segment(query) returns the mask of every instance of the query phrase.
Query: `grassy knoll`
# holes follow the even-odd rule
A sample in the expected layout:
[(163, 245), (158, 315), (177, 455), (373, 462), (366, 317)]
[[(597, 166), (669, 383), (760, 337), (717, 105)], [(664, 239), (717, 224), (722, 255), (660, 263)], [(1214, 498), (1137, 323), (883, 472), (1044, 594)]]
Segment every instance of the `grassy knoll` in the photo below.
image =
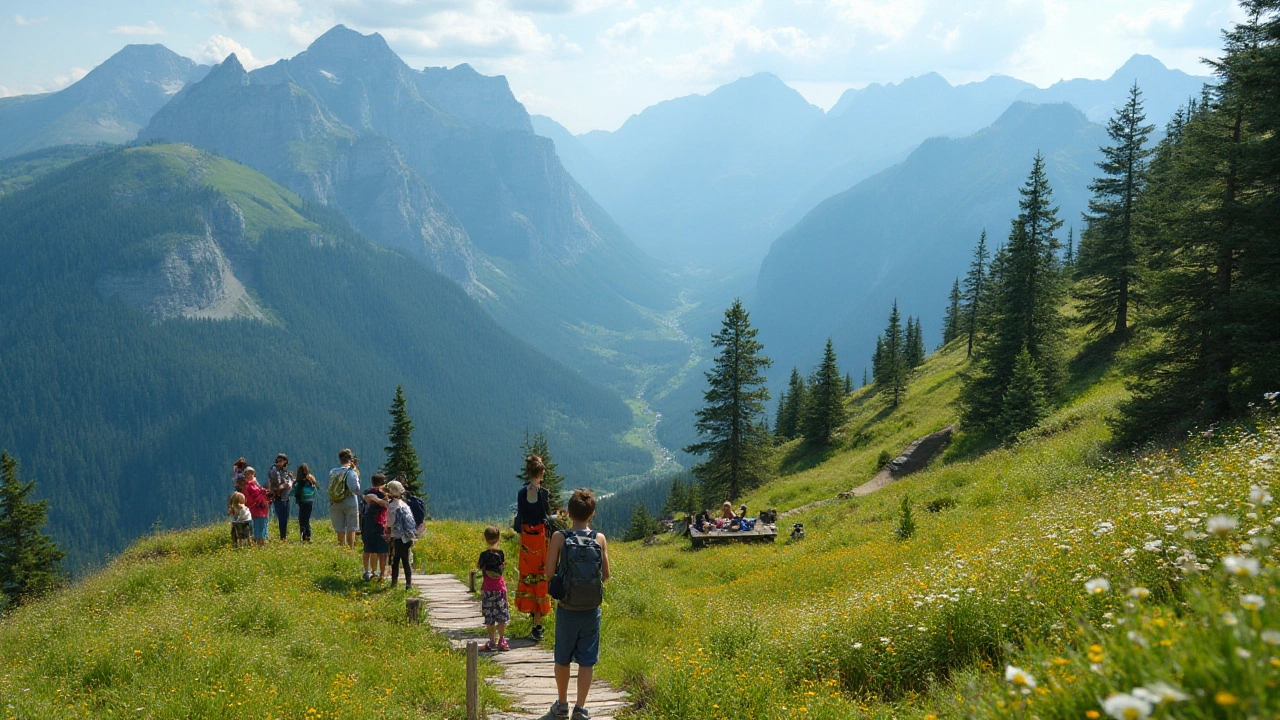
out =
[[(427, 626), (404, 625), (404, 591), (360, 582), (358, 553), (337, 548), (332, 532), (320, 522), (315, 544), (273, 543), (263, 550), (228, 548), (226, 526), (162, 534), (141, 540), (103, 570), (47, 599), (27, 605), (0, 622), (0, 717), (31, 719), (129, 717), (134, 718), (464, 718), (464, 664)], [(447, 541), (434, 544), (419, 561), (459, 564), (463, 531), (446, 522), (438, 525)], [(500, 701), (486, 690), (489, 705)]]

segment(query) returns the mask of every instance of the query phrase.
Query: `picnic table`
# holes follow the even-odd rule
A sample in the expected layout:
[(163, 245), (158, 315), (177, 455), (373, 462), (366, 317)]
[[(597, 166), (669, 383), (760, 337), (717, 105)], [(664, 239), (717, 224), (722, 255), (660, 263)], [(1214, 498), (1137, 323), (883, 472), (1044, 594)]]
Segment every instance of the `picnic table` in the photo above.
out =
[(698, 548), (715, 543), (742, 542), (774, 542), (777, 536), (776, 526), (757, 523), (754, 529), (735, 531), (716, 529), (704, 532), (692, 527), (688, 530), (694, 548)]

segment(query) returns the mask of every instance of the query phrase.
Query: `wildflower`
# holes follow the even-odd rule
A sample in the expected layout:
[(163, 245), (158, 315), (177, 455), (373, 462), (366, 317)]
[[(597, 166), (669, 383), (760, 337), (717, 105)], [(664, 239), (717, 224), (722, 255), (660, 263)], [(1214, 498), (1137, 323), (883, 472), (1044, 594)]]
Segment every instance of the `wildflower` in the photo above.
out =
[(1214, 699), (1217, 704), (1224, 707), (1235, 706), (1239, 701), (1238, 697), (1231, 693), (1226, 691), (1220, 691), (1215, 694)]
[(1097, 720), (1102, 717), (1099, 712), (1095, 710), (1088, 710), (1085, 714), (1089, 720)]
[(1159, 552), (1163, 546), (1163, 540), (1155, 540), (1144, 543), (1143, 550), (1150, 552)]
[(1147, 647), (1149, 643), (1146, 638), (1136, 631), (1129, 631), (1127, 634), (1127, 638), (1136, 645), (1142, 647)]
[(1118, 693), (1110, 696), (1102, 703), (1103, 711), (1116, 720), (1144, 720), (1151, 715), (1153, 704), (1146, 700), (1127, 693)]
[(1226, 536), (1236, 529), (1238, 522), (1235, 517), (1224, 515), (1216, 515), (1209, 518), (1207, 524), (1207, 530), (1209, 534), (1221, 536)]
[(1135, 586), (1129, 590), (1129, 596), (1136, 600), (1143, 600), (1149, 597), (1151, 593), (1149, 589), (1139, 586)]
[(1247, 594), (1240, 597), (1241, 606), (1246, 610), (1255, 611), (1259, 610), (1266, 605), (1266, 601), (1263, 596), (1256, 594)]
[(863, 645), (862, 644), (861, 642), (856, 642), (852, 645), (854, 649), (861, 649)]
[(1273, 498), (1265, 487), (1257, 485), (1251, 486), (1250, 499), (1253, 503), (1264, 505), (1270, 504)]
[(1104, 651), (1102, 647), (1096, 643), (1089, 646), (1087, 654), (1090, 662), (1095, 664), (1103, 662), (1104, 657)]
[(1227, 626), (1234, 626), (1238, 624), (1238, 619), (1233, 612), (1228, 611), (1223, 613), (1221, 616), (1222, 623)]
[(1110, 582), (1105, 578), (1095, 578), (1085, 583), (1085, 588), (1089, 594), (1100, 594), (1108, 592), (1111, 588)]
[(1275, 630), (1268, 629), (1261, 632), (1260, 636), (1263, 642), (1269, 645), (1275, 646), (1280, 645), (1280, 633)]
[(1005, 673), (1005, 680), (1021, 690), (1025, 694), (1029, 694), (1036, 686), (1036, 680), (1031, 674), (1013, 665), (1007, 665)]
[(1223, 558), (1223, 568), (1230, 574), (1240, 577), (1253, 577), (1258, 575), (1260, 571), (1260, 565), (1258, 560), (1254, 558), (1230, 555)]
[(1181, 702), (1189, 700), (1190, 696), (1176, 687), (1162, 681), (1158, 681), (1133, 690), (1133, 695), (1142, 697), (1155, 704), (1174, 702)]
[(1247, 659), (1251, 657), (1251, 652), (1243, 647), (1238, 647), (1234, 649), (1237, 656), (1243, 659)]

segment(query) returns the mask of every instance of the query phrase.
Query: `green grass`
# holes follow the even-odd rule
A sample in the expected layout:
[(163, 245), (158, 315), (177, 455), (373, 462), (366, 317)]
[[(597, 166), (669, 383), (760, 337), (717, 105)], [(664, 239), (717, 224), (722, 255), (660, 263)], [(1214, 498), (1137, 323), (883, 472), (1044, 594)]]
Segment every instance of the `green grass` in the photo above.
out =
[[(49, 598), (22, 607), (0, 622), (0, 717), (45, 719), (118, 717), (161, 718), (464, 718), (464, 659), (424, 625), (405, 624), (405, 591), (359, 581), (360, 556), (354, 551), (339, 549), (322, 521), (314, 544), (272, 542), (266, 549), (231, 549), (226, 526), (156, 535), (140, 541), (103, 570)], [(421, 563), (461, 562), (446, 542), (419, 554)], [(502, 700), (485, 688), (486, 701), (491, 707)]]

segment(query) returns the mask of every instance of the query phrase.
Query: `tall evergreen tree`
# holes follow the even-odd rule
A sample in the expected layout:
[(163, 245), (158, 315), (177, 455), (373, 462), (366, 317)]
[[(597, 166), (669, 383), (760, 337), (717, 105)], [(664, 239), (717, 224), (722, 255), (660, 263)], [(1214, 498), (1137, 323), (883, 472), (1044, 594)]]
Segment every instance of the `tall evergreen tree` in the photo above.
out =
[(825, 347), (823, 357), (812, 378), (809, 401), (804, 426), (804, 435), (808, 441), (821, 445), (830, 445), (836, 432), (844, 422), (846, 416), (843, 385), (832, 340), (829, 338)]
[(1096, 164), (1103, 173), (1089, 185), (1092, 193), (1074, 273), (1079, 282), (1074, 290), (1079, 303), (1080, 321), (1096, 335), (1110, 335), (1121, 338), (1128, 336), (1132, 304), (1139, 299), (1136, 294), (1140, 258), (1136, 215), (1139, 198), (1146, 188), (1148, 158), (1152, 154), (1146, 143), (1154, 127), (1145, 123), (1141, 92), (1135, 82), (1130, 91), (1128, 100), (1108, 123), (1107, 131), (1112, 144), (1100, 148), (1104, 158)]
[(704, 393), (704, 407), (697, 411), (696, 429), (702, 440), (684, 449), (691, 454), (709, 456), (707, 460), (695, 466), (693, 472), (709, 492), (722, 494), (731, 500), (764, 482), (768, 474), (770, 440), (761, 420), (769, 395), (762, 371), (773, 363), (761, 353), (763, 345), (755, 339), (759, 331), (751, 326), (748, 313), (737, 298), (726, 311), (721, 330), (712, 336), (712, 346), (720, 349), (712, 370), (706, 373), (708, 388)]
[(1064, 263), (1069, 273), (1073, 270), (1076, 264), (1076, 258), (1074, 234), (1074, 226), (1070, 226), (1068, 231)]
[(789, 440), (798, 437), (802, 432), (802, 423), (807, 402), (808, 389), (803, 378), (797, 368), (793, 367), (788, 386), (780, 402), (778, 420), (774, 431), (779, 437)]
[(1153, 160), (1148, 193), (1142, 209), (1145, 239), (1151, 253), (1148, 311), (1143, 324), (1151, 330), (1130, 368), (1131, 399), (1122, 405), (1118, 429), (1121, 439), (1134, 441), (1158, 432), (1237, 415), (1280, 377), (1280, 247), (1275, 231), (1280, 225), (1280, 109), (1280, 1), (1241, 2), (1249, 18), (1226, 33), (1224, 58), (1213, 65), (1219, 82), (1203, 99), (1175, 117)]
[(855, 389), (854, 382), (851, 373), (847, 371), (844, 380), (844, 391), (846, 395), (851, 394)]
[(642, 503), (636, 503), (633, 509), (628, 528), (621, 539), (625, 542), (637, 541), (646, 539), (658, 531), (659, 525)]
[(0, 455), (0, 609), (43, 594), (55, 588), (59, 581), (59, 566), (65, 555), (50, 537), (42, 533), (47, 517), (47, 501), (29, 501), (28, 497), (34, 489), (34, 481), (21, 482), (17, 460), (4, 450)]
[(963, 421), (978, 429), (995, 430), (1002, 414), (1005, 388), (1021, 350), (1025, 347), (1036, 367), (1045, 399), (1054, 398), (1066, 376), (1061, 350), (1063, 320), (1060, 309), (1065, 291), (1055, 232), (1061, 226), (1045, 172), (1043, 155), (1037, 153), (1026, 184), (1020, 191), (1019, 214), (1013, 221), (1008, 245), (998, 251), (991, 264), (986, 306), (979, 319), (974, 365), (964, 376), (960, 399)]
[(563, 495), (564, 477), (558, 473), (556, 464), (553, 459), (545, 433), (540, 432), (536, 433), (531, 437), (526, 429), (524, 441), (521, 446), (520, 471), (516, 477), (524, 483), (528, 483), (529, 479), (525, 469), (524, 459), (530, 455), (537, 455), (542, 459), (544, 466), (544, 472), (542, 486), (548, 490), (553, 508), (558, 508), (562, 506), (564, 500)]
[(861, 387), (865, 387), (869, 384), (868, 381), (868, 374), (866, 366), (864, 364), (864, 370), (863, 374)]
[(980, 314), (984, 306), (988, 269), (989, 254), (986, 244), (987, 233), (984, 229), (975, 248), (972, 262), (964, 280), (962, 322), (961, 329), (967, 338), (966, 356), (971, 358)]
[(943, 345), (948, 344), (960, 336), (961, 322), (961, 302), (962, 296), (959, 279), (955, 278), (949, 297), (949, 303), (945, 311), (943, 327)]
[(875, 378), (876, 384), (888, 392), (895, 407), (899, 405), (905, 392), (909, 374), (909, 369), (906, 362), (906, 334), (903, 328), (896, 300), (895, 299), (886, 329), (877, 344), (877, 361), (878, 367)]
[(419, 460), (412, 438), (414, 427), (408, 413), (402, 386), (398, 386), (389, 411), (392, 419), (388, 434), (388, 446), (384, 447), (387, 457), (381, 469), (389, 478), (393, 479), (401, 475), (405, 477), (404, 484), (409, 493), (425, 499), (420, 479), (422, 473)]
[(1014, 439), (1018, 433), (1035, 425), (1046, 415), (1046, 408), (1041, 378), (1030, 354), (1024, 346), (1015, 359), (1012, 372), (1002, 399), (1002, 408), (996, 429), (1002, 440), (1007, 441)]
[(923, 333), (920, 320), (909, 317), (906, 338), (905, 359), (908, 369), (914, 369), (923, 363), (926, 356), (926, 352), (923, 339)]

